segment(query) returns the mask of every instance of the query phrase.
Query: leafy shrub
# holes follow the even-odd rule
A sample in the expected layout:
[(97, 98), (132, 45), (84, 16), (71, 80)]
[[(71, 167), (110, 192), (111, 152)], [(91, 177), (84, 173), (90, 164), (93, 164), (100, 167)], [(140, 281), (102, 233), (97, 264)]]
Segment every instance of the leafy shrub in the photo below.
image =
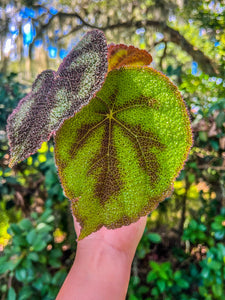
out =
[(199, 222), (199, 224), (196, 220), (192, 219), (189, 223), (188, 227), (184, 230), (183, 236), (183, 240), (188, 240), (192, 243), (194, 244), (197, 242), (202, 243), (206, 241), (207, 239), (207, 235), (206, 230), (207, 232), (207, 228), (203, 223)]
[(212, 233), (216, 240), (224, 240), (225, 238), (225, 208), (224, 206), (221, 210), (221, 211), (220, 215), (217, 215), (214, 220), (212, 224), (211, 225)]
[(46, 209), (44, 213), (40, 215), (36, 213), (32, 213), (30, 218), (22, 219), (19, 223), (11, 225), (8, 231), (12, 237), (11, 241), (4, 250), (4, 255), (0, 259), (0, 271), (1, 281), (0, 290), (3, 295), (7, 294), (9, 300), (20, 299), (18, 300), (27, 299), (55, 299), (60, 286), (63, 282), (67, 273), (66, 268), (61, 266), (62, 252), (60, 245), (55, 243), (53, 238), (54, 224), (55, 219), (51, 209)]
[[(149, 233), (146, 229), (137, 250), (136, 256), (139, 261), (135, 261), (135, 264), (139, 264), (145, 266), (145, 273), (133, 272), (130, 282), (127, 299), (132, 300), (148, 300), (152, 299), (163, 300), (177, 299), (186, 300), (223, 300), (225, 292), (225, 248), (224, 243), (225, 239), (224, 234), (225, 222), (225, 208), (222, 208), (219, 214), (214, 217), (214, 205), (210, 203), (200, 208), (196, 214), (196, 219), (192, 218), (183, 233), (182, 240), (189, 244), (188, 248), (177, 248), (174, 246), (168, 257), (160, 257), (160, 252), (163, 245), (163, 239), (156, 233)], [(208, 218), (203, 218), (207, 212)], [(156, 260), (151, 260), (152, 256)], [(150, 238), (153, 234), (153, 239)]]
[(225, 291), (225, 246), (219, 242), (215, 247), (210, 248), (207, 253), (206, 257), (200, 264), (202, 268), (201, 272), (202, 284), (199, 288), (199, 293), (207, 300), (219, 299), (222, 300), (224, 299)]
[(159, 296), (164, 297), (161, 299), (171, 300), (183, 291), (189, 288), (189, 283), (187, 277), (181, 270), (173, 271), (172, 266), (170, 262), (166, 262), (159, 264), (153, 261), (150, 261), (150, 265), (151, 269), (147, 276), (147, 281), (148, 283), (152, 283), (152, 288), (150, 292), (152, 300), (153, 299), (159, 299)]
[(150, 251), (152, 243), (153, 244), (157, 244), (161, 242), (161, 237), (159, 234), (151, 232), (148, 232), (146, 228), (144, 232), (144, 233), (140, 242), (138, 246), (136, 251), (136, 255), (139, 259), (143, 259), (151, 250)]

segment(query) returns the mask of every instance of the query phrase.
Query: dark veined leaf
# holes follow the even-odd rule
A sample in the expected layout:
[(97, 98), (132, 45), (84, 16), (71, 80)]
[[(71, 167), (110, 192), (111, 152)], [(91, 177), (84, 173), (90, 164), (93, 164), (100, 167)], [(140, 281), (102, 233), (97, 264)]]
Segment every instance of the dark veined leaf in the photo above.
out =
[(82, 227), (79, 240), (104, 226), (108, 228), (117, 228), (134, 222), (157, 207), (158, 203), (170, 195), (176, 177), (182, 168), (192, 144), (192, 136), (189, 117), (183, 100), (177, 88), (162, 74), (149, 67), (124, 67), (117, 70), (112, 70), (108, 75), (102, 88), (91, 102), (72, 118), (66, 121), (57, 132), (55, 138), (55, 157), (60, 178), (66, 195), (72, 202), (72, 211)]
[(108, 71), (111, 71), (113, 69), (118, 69), (123, 66), (129, 65), (130, 66), (145, 66), (149, 65), (152, 61), (152, 56), (145, 50), (141, 50), (133, 46), (129, 46), (122, 44), (117, 44), (119, 45), (110, 44), (108, 48), (108, 54), (109, 64)]
[(11, 151), (10, 167), (34, 153), (40, 148), (43, 141), (47, 141), (53, 133), (57, 130), (64, 120), (73, 116), (75, 112), (79, 111), (82, 106), (86, 105), (103, 84), (108, 69), (107, 52), (107, 46), (104, 34), (100, 31), (94, 30), (87, 33), (83, 38), (64, 59), (57, 72), (50, 70), (43, 71), (36, 79), (32, 87), (32, 91), (24, 98), (19, 103), (17, 107), (9, 117), (8, 122), (7, 129)]

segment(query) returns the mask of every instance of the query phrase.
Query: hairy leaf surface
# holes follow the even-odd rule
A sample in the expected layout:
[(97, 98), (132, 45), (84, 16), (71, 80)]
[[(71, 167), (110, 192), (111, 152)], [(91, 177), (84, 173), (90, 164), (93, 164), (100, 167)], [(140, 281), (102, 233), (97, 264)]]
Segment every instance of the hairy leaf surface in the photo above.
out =
[(138, 49), (133, 46), (129, 46), (122, 44), (116, 44), (118, 45), (111, 44), (108, 48), (109, 63), (109, 67), (108, 70), (110, 71), (113, 69), (117, 69), (123, 66), (129, 65), (130, 66), (145, 66), (149, 65), (152, 61), (152, 57), (147, 51)]
[(75, 112), (79, 111), (81, 107), (87, 104), (94, 95), (101, 87), (107, 73), (108, 64), (107, 57), (107, 45), (103, 32), (94, 30), (87, 33), (83, 38), (64, 59), (57, 72), (51, 70), (47, 70), (41, 73), (37, 78), (32, 87), (32, 91), (24, 98), (19, 103), (17, 107), (9, 117), (7, 129), (11, 150), (11, 156), (10, 165), (11, 167), (19, 161), (24, 159), (36, 152), (37, 149), (41, 147), (42, 142), (49, 140), (50, 136), (57, 130), (64, 120), (73, 116)]
[(162, 74), (149, 67), (127, 67), (114, 70), (109, 73), (102, 88), (86, 107), (85, 107), (71, 119), (66, 120), (55, 136), (55, 157), (60, 178), (66, 195), (72, 202), (72, 210), (82, 228), (79, 240), (104, 226), (108, 228), (115, 228), (130, 224), (151, 211), (166, 197), (171, 193), (174, 181), (185, 161), (192, 143), (192, 136), (189, 119), (185, 105), (177, 88)]

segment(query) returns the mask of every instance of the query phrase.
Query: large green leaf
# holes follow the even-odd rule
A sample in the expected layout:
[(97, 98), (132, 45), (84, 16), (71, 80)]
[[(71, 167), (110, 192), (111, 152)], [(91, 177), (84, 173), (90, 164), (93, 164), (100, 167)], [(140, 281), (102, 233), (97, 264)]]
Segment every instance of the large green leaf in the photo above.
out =
[(192, 137), (189, 117), (185, 105), (177, 88), (162, 74), (149, 67), (126, 67), (110, 71), (101, 90), (97, 93), (96, 97), (73, 118), (66, 120), (55, 136), (55, 157), (60, 178), (66, 195), (72, 202), (72, 210), (82, 227), (79, 240), (104, 226), (108, 228), (115, 228), (130, 224), (151, 211), (166, 197), (171, 193), (174, 181), (185, 161), (192, 143)]

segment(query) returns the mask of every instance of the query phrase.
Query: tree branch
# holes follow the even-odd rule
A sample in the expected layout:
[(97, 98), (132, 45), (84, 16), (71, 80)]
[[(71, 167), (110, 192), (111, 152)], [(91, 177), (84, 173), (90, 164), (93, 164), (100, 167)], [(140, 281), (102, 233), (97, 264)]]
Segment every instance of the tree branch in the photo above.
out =
[(108, 24), (105, 26), (99, 26), (95, 24), (91, 24), (84, 20), (78, 13), (74, 12), (70, 13), (60, 11), (51, 17), (47, 23), (41, 25), (37, 33), (36, 37), (30, 46), (32, 46), (35, 40), (50, 24), (56, 17), (61, 18), (75, 18), (79, 20), (81, 24), (74, 27), (65, 35), (58, 37), (61, 39), (83, 28), (83, 27), (94, 28), (102, 30), (102, 31), (113, 30), (117, 28), (128, 28), (135, 27), (133, 28), (148, 27), (154, 27), (161, 31), (166, 36), (166, 40), (172, 42), (177, 45), (181, 47), (181, 49), (189, 54), (199, 65), (203, 72), (208, 74), (211, 76), (217, 76), (221, 73), (219, 65), (194, 46), (178, 31), (168, 26), (165, 22), (161, 21), (147, 20), (135, 21), (132, 19), (128, 21), (124, 22), (120, 22), (115, 24)]
[(195, 47), (179, 33), (179, 31), (173, 29), (166, 24), (162, 22), (156, 21), (150, 21), (150, 20), (146, 22), (147, 27), (148, 26), (153, 26), (157, 27), (162, 30), (162, 32), (166, 33), (168, 35), (168, 39), (175, 44), (176, 44), (180, 46), (182, 50), (186, 51), (193, 59), (195, 61), (198, 63), (203, 72), (208, 74), (211, 76), (218, 76), (220, 73), (220, 67), (213, 61), (200, 50)]
[(167, 53), (167, 42), (166, 41), (164, 42), (165, 46), (164, 49), (163, 54), (160, 59), (160, 63), (159, 64), (162, 71), (163, 68), (163, 59), (166, 57)]

